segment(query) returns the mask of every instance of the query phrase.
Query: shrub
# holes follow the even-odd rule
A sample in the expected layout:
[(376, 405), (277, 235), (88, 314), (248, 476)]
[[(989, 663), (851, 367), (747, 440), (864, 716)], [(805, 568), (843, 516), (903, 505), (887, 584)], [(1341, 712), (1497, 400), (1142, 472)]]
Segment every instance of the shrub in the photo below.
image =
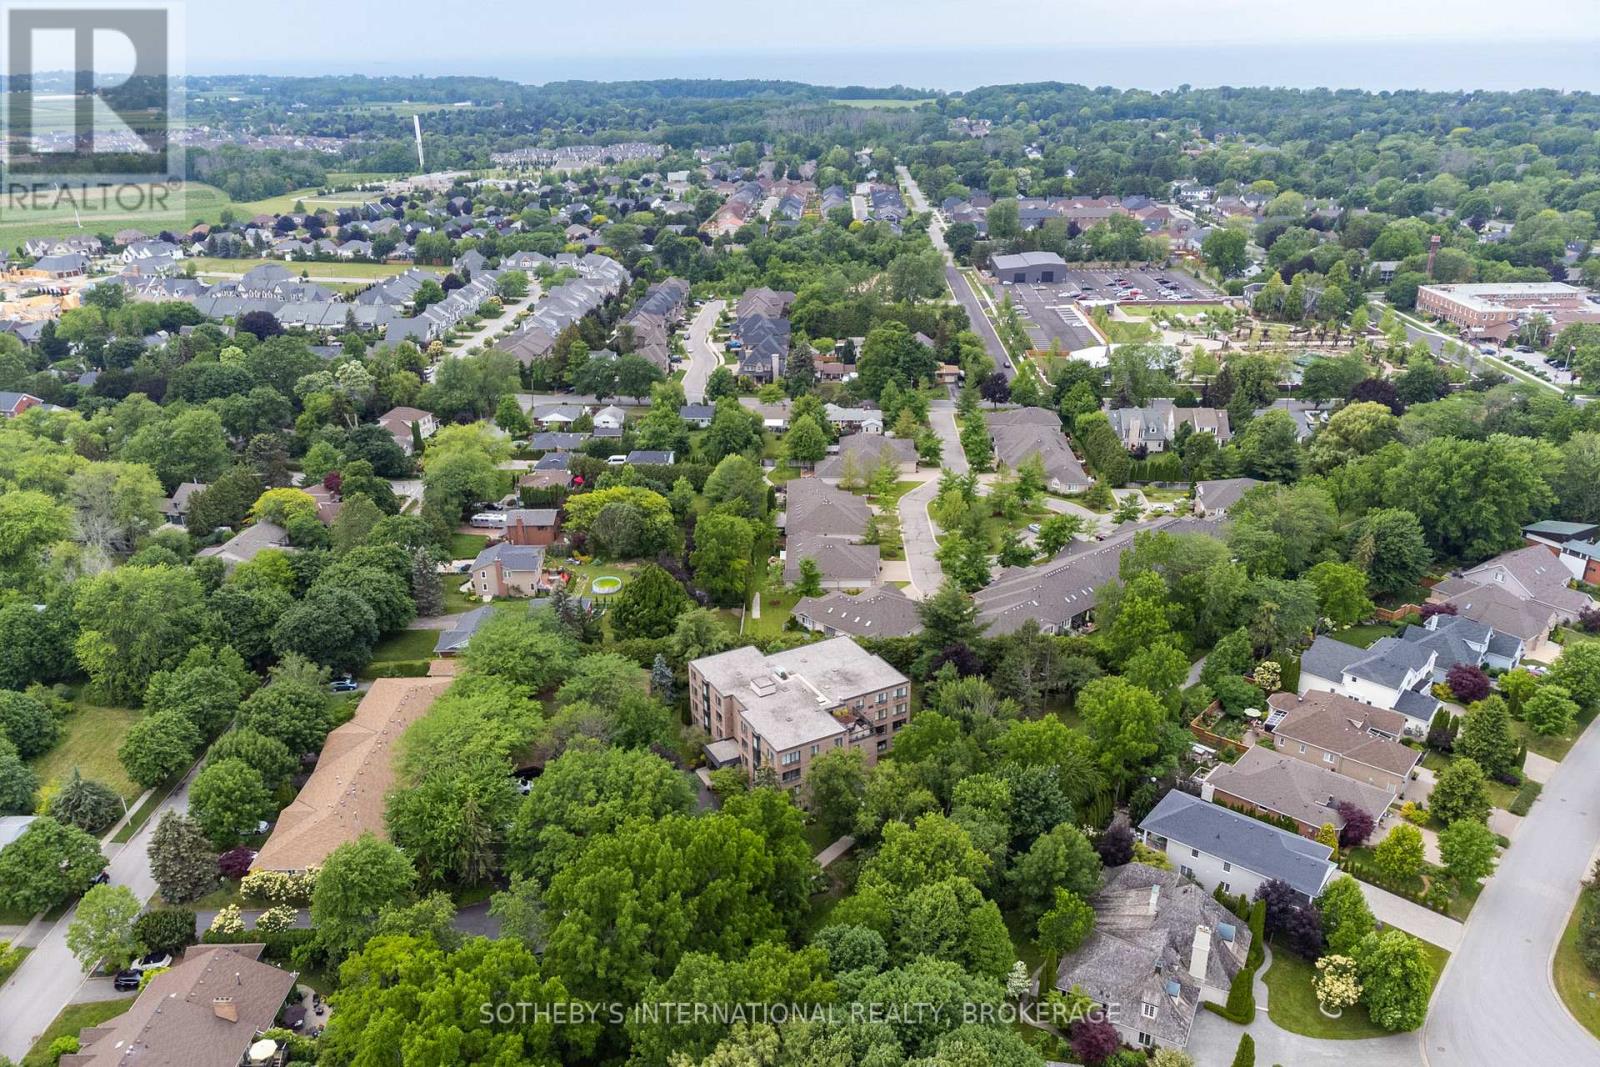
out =
[(1356, 961), (1348, 956), (1331, 954), (1317, 961), (1315, 967), (1317, 972), (1313, 980), (1315, 992), (1320, 1004), (1331, 1012), (1355, 1005), (1360, 1000), (1361, 988), (1358, 978)]
[(1231, 1067), (1254, 1067), (1255, 1061), (1255, 1051), (1253, 1039), (1250, 1034), (1245, 1034), (1241, 1036)]
[(255, 930), (265, 933), (279, 933), (293, 928), (298, 918), (298, 908), (286, 905), (278, 905), (263, 911), (256, 919)]
[(214, 918), (208, 929), (206, 940), (211, 940), (210, 934), (229, 935), (245, 932), (245, 927), (239, 909), (237, 905), (230, 904), (223, 907)]
[(248, 873), (255, 854), (253, 850), (245, 846), (240, 846), (223, 853), (218, 857), (218, 866), (220, 874), (224, 877), (233, 880), (243, 879)]
[(1360, 846), (1368, 840), (1375, 828), (1374, 820), (1367, 811), (1347, 801), (1342, 801), (1337, 804), (1335, 809), (1343, 820), (1338, 839), (1339, 847), (1346, 849)]
[(139, 916), (133, 927), (134, 938), (150, 953), (170, 953), (175, 957), (196, 940), (195, 930), (196, 914), (193, 910), (182, 908), (163, 908), (149, 911)]
[(274, 905), (288, 905), (299, 906), (309, 904), (316, 885), (317, 868), (310, 868), (303, 875), (277, 871), (261, 871), (253, 872), (244, 877), (240, 884), (241, 895), (248, 899), (266, 901)]
[(1413, 824), (1422, 825), (1428, 821), (1428, 813), (1426, 809), (1420, 806), (1413, 801), (1407, 801), (1402, 804), (1400, 811), (1401, 818)]
[(1512, 815), (1526, 816), (1543, 789), (1541, 784), (1530, 779), (1523, 781), (1517, 793), (1508, 809)]

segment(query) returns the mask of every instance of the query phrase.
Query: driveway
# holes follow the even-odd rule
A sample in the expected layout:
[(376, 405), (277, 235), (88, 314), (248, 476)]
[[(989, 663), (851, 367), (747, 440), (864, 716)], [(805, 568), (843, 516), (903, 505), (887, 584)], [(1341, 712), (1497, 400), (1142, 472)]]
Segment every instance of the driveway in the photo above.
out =
[(683, 382), (687, 400), (692, 403), (703, 403), (708, 377), (722, 361), (709, 336), (725, 306), (725, 300), (712, 300), (697, 311), (690, 324), (687, 351), (690, 363)]
[(537, 281), (530, 278), (529, 296), (523, 300), (511, 305), (505, 306), (501, 314), (493, 319), (485, 320), (479, 328), (461, 338), (459, 345), (453, 349), (451, 354), (455, 356), (466, 355), (473, 346), (487, 346), (497, 333), (511, 325), (520, 312), (534, 308), (541, 294), (541, 290)]
[[(36, 1038), (77, 995), (85, 984), (85, 972), (66, 945), (66, 931), (76, 912), (76, 905), (49, 929), (0, 992), (0, 1055), (20, 1062)], [(189, 776), (166, 798), (131, 841), (122, 845), (104, 845), (111, 883), (128, 887), (143, 902), (155, 894), (157, 887), (148, 865), (147, 851), (157, 823), (166, 811), (187, 811), (188, 787), (195, 771), (192, 767)]]
[(942, 445), (941, 468), (959, 475), (966, 475), (970, 468), (961, 443), (954, 405), (952, 401), (936, 401), (930, 404), (929, 416), (930, 422)]
[(1475, 906), (1460, 946), (1446, 968), (1422, 1035), (1429, 1067), (1502, 1067), (1507, 1064), (1575, 1064), (1600, 1062), (1600, 1043), (1572, 1018), (1555, 994), (1551, 980), (1551, 959), (1600, 840), (1600, 798), (1593, 784), (1600, 779), (1600, 732), (1590, 727), (1551, 776)]

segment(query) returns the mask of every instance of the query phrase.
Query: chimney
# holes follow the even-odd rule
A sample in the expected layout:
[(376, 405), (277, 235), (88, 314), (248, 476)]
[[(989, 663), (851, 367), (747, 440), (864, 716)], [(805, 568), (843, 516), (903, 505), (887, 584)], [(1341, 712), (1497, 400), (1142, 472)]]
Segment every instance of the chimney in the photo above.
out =
[(1149, 915), (1153, 916), (1158, 913), (1158, 909), (1160, 894), (1160, 884), (1150, 886), (1150, 892), (1147, 909)]
[(236, 1023), (238, 1019), (237, 1005), (232, 997), (218, 997), (213, 1000), (213, 1011), (215, 1016), (226, 1021)]
[(1202, 924), (1196, 927), (1192, 948), (1189, 972), (1198, 981), (1204, 985), (1208, 967), (1212, 929)]
[(1436, 234), (1431, 236), (1427, 261), (1426, 273), (1429, 278), (1432, 279), (1434, 272), (1436, 254), (1440, 248), (1442, 239), (1440, 235)]

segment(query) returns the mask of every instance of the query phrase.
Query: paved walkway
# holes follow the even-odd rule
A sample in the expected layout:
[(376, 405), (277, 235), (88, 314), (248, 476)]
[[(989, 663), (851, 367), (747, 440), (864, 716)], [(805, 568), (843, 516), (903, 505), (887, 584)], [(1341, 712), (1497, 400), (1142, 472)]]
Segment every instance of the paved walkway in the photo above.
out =
[(960, 438), (954, 405), (951, 401), (936, 401), (930, 404), (929, 417), (931, 425), (941, 442), (941, 469), (960, 475), (968, 474), (970, 468)]
[(929, 512), (929, 506), (938, 494), (937, 472), (927, 472), (932, 476), (922, 485), (906, 493), (900, 500), (901, 529), (911, 584), (905, 591), (912, 599), (926, 599), (938, 591), (944, 580), (942, 569), (936, 558), (938, 529)]
[(816, 855), (815, 862), (824, 869), (850, 851), (854, 845), (856, 839), (852, 836), (847, 835), (840, 838)]
[(1523, 770), (1526, 778), (1541, 784), (1549, 783), (1560, 763), (1534, 752), (1527, 752), (1525, 758)]
[(1357, 880), (1374, 917), (1386, 924), (1405, 931), (1452, 952), (1458, 948), (1462, 940), (1465, 927), (1459, 922), (1371, 884)]

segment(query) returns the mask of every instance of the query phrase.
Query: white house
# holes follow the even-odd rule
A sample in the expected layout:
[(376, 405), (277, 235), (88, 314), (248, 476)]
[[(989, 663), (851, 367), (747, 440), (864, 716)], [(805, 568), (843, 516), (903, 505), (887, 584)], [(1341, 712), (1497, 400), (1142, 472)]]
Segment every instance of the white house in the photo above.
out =
[(1331, 861), (1332, 847), (1278, 828), (1247, 815), (1174, 789), (1166, 794), (1140, 824), (1140, 836), (1146, 845), (1164, 854), (1181, 873), (1213, 892), (1220, 887), (1224, 893), (1253, 896), (1262, 883), (1274, 880), (1285, 882), (1306, 900), (1318, 898), (1337, 869)]
[(593, 425), (598, 429), (622, 429), (625, 418), (625, 413), (621, 408), (614, 405), (609, 405), (596, 412), (593, 418)]
[(1440, 703), (1431, 694), (1439, 653), (1431, 642), (1408, 641), (1386, 636), (1365, 650), (1324, 635), (1318, 637), (1303, 655), (1298, 694), (1313, 690), (1333, 692), (1373, 706), (1398, 711), (1408, 717), (1408, 733), (1423, 734)]

